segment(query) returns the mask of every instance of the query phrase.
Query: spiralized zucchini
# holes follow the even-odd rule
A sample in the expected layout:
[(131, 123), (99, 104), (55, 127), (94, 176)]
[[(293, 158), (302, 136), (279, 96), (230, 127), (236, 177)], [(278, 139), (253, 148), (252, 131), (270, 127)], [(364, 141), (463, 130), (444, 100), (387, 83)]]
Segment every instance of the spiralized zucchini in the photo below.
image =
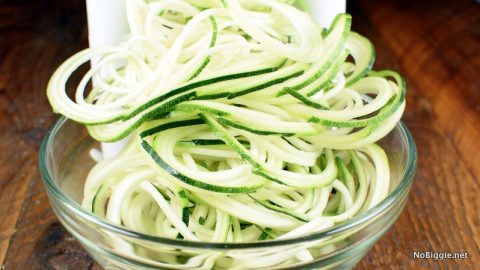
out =
[[(116, 158), (100, 161), (91, 171), (85, 183), (83, 206), (94, 214), (111, 222), (144, 233), (171, 238), (212, 242), (249, 242), (270, 239), (284, 239), (313, 233), (347, 220), (379, 203), (387, 196), (390, 186), (389, 164), (385, 152), (375, 143), (391, 131), (400, 119), (405, 107), (405, 85), (401, 76), (392, 71), (371, 71), (375, 55), (374, 48), (368, 39), (350, 30), (351, 18), (349, 14), (339, 14), (329, 29), (322, 29), (314, 23), (308, 14), (291, 5), (294, 1), (261, 0), (159, 1), (129, 0), (127, 6), (131, 37), (116, 46), (86, 49), (76, 54), (63, 63), (53, 75), (48, 86), (48, 98), (55, 111), (73, 120), (86, 125), (92, 137), (101, 142), (118, 141), (130, 135), (130, 141)], [(94, 59), (97, 64), (82, 77), (73, 96), (67, 95), (66, 86), (73, 73), (81, 66)], [(267, 267), (287, 259), (277, 250), (277, 255), (262, 254), (261, 267)], [(312, 259), (307, 250), (292, 250), (299, 261)], [(256, 263), (234, 254), (228, 254), (248, 267)]]

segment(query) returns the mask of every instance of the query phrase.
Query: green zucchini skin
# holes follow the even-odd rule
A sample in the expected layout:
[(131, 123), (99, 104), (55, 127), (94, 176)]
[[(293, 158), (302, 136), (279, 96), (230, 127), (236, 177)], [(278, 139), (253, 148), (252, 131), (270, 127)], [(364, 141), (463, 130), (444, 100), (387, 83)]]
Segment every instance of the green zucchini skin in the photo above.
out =
[(152, 159), (159, 166), (164, 170), (177, 179), (183, 182), (188, 185), (198, 188), (213, 192), (222, 193), (246, 193), (253, 192), (261, 188), (261, 185), (255, 186), (233, 187), (213, 185), (202, 181), (197, 179), (193, 179), (184, 175), (180, 173), (163, 160), (151, 146), (149, 143), (143, 140), (141, 144), (144, 150)]

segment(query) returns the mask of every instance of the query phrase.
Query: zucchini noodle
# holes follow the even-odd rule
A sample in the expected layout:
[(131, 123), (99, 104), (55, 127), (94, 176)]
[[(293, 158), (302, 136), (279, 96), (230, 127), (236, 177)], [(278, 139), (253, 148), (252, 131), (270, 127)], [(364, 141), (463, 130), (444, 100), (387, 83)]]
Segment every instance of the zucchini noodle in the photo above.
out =
[[(390, 188), (390, 173), (387, 155), (376, 143), (395, 127), (405, 109), (405, 82), (395, 71), (371, 71), (376, 52), (369, 40), (350, 30), (351, 18), (348, 14), (338, 15), (329, 29), (322, 29), (313, 22), (309, 15), (292, 5), (295, 1), (261, 0), (158, 1), (128, 0), (127, 6), (131, 37), (116, 46), (86, 49), (72, 56), (59, 67), (49, 82), (47, 94), (54, 111), (85, 125), (93, 138), (103, 142), (118, 141), (130, 135), (128, 143), (117, 157), (105, 160), (95, 151), (96, 166), (89, 173), (84, 189), (83, 207), (99, 217), (139, 232), (165, 237), (208, 242), (249, 242), (297, 237), (323, 230), (350, 219), (376, 205), (387, 196)], [(208, 269), (214, 265), (219, 269), (270, 267), (284, 263), (313, 260), (309, 248), (326, 247), (338, 240), (333, 239), (294, 248), (275, 248), (268, 252), (246, 254), (237, 252), (197, 254), (179, 269)], [(173, 250), (162, 250), (164, 256), (116, 238), (135, 256), (170, 264), (167, 254), (176, 254)], [(67, 94), (67, 83), (74, 72), (93, 59), (98, 63), (78, 82), (74, 95)]]

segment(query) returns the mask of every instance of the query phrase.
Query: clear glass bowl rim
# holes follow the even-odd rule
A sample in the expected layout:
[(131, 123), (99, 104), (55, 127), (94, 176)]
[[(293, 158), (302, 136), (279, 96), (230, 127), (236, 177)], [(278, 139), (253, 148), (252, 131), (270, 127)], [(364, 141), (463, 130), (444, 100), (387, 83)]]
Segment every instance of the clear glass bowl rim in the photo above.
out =
[(72, 211), (77, 216), (100, 227), (101, 229), (124, 236), (141, 240), (153, 242), (157, 244), (163, 244), (189, 248), (230, 249), (249, 249), (288, 245), (317, 240), (333, 236), (341, 233), (367, 222), (373, 217), (379, 215), (394, 206), (396, 202), (400, 202), (403, 192), (409, 188), (412, 183), (417, 163), (417, 153), (415, 144), (412, 136), (405, 124), (399, 122), (396, 126), (405, 142), (407, 151), (407, 162), (405, 172), (396, 188), (382, 201), (376, 206), (344, 223), (332, 227), (326, 230), (298, 237), (280, 240), (268, 240), (255, 242), (235, 243), (218, 243), (182, 240), (167, 238), (145, 234), (130, 230), (124, 227), (108, 223), (106, 220), (100, 219), (85, 210), (65, 194), (52, 178), (47, 163), (49, 150), (52, 143), (55, 139), (56, 134), (65, 123), (70, 120), (64, 117), (60, 117), (47, 133), (42, 143), (39, 153), (39, 167), (42, 180), (49, 193)]

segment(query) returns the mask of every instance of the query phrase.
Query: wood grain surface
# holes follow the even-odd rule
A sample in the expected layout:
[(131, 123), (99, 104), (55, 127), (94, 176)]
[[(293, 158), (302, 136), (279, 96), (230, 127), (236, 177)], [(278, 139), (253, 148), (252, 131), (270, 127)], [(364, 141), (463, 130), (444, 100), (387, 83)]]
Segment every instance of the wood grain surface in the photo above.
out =
[[(415, 1), (411, 0), (385, 1), (349, 1), (349, 12), (353, 14), (353, 28), (370, 38), (377, 47), (377, 68), (393, 68), (404, 74), (408, 82), (407, 110), (403, 119), (412, 132), (418, 147), (419, 165), (409, 200), (404, 211), (396, 224), (372, 249), (355, 269), (480, 269), (480, 55), (480, 3), (469, 0)], [(43, 137), (56, 118), (52, 113), (45, 96), (45, 88), (51, 74), (58, 65), (70, 55), (87, 46), (86, 22), (84, 0), (0, 0), (0, 264), (5, 270), (56, 269), (99, 269), (73, 238), (60, 226), (50, 208), (37, 168), (37, 154)], [(413, 251), (468, 252), (468, 260), (413, 260)]]

